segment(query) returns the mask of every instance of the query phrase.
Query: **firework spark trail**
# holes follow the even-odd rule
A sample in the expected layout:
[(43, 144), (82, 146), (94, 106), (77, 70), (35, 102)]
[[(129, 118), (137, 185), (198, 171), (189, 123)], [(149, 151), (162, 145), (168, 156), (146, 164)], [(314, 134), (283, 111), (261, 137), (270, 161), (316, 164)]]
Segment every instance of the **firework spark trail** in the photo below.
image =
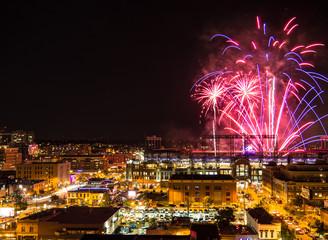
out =
[[(206, 117), (210, 111), (213, 112), (212, 132), (215, 136), (215, 126), (225, 119), (230, 120), (230, 127), (224, 128), (232, 133), (243, 135), (253, 135), (257, 136), (250, 141), (253, 148), (257, 150), (261, 149), (268, 152), (279, 151), (290, 149), (294, 150), (302, 146), (306, 150), (306, 145), (320, 140), (321, 135), (307, 136), (303, 134), (313, 126), (318, 125), (327, 136), (327, 132), (322, 121), (327, 115), (321, 117), (315, 111), (319, 106), (318, 99), (323, 104), (322, 96), (323, 91), (318, 81), (328, 82), (328, 78), (321, 74), (306, 70), (315, 66), (308, 61), (309, 55), (318, 53), (314, 48), (325, 46), (321, 43), (301, 44), (292, 46), (290, 37), (295, 34), (299, 26), (295, 21), (296, 16), (289, 20), (283, 28), (283, 38), (280, 39), (269, 33), (265, 23), (261, 24), (261, 19), (256, 16), (256, 24), (259, 36), (246, 44), (235, 40), (223, 34), (216, 34), (209, 40), (212, 42), (219, 38), (225, 39), (225, 45), (221, 54), (221, 58), (228, 57), (235, 60), (233, 65), (225, 66), (226, 71), (215, 71), (207, 74), (198, 80), (191, 88), (192, 97), (202, 105), (202, 117)], [(270, 141), (262, 136), (274, 136)], [(310, 114), (313, 120), (306, 120)], [(216, 142), (214, 147), (216, 153)]]
[(218, 102), (222, 97), (225, 92), (225, 87), (218, 81), (219, 77), (218, 77), (213, 80), (211, 83), (203, 82), (203, 84), (196, 88), (194, 95), (195, 99), (200, 103), (202, 103), (203, 107), (204, 109), (205, 107), (205, 114), (204, 112), (205, 116), (211, 108), (213, 112), (212, 130), (213, 134), (213, 142), (215, 155), (216, 157), (216, 137), (215, 139), (216, 131), (216, 115), (217, 115), (216, 111), (218, 103)]

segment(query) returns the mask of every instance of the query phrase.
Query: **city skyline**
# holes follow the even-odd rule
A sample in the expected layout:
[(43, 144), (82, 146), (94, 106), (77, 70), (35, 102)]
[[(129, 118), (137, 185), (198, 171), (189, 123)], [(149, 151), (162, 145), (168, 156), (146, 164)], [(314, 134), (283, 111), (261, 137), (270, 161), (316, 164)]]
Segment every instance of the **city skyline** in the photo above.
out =
[[(205, 133), (206, 127), (198, 125), (199, 106), (190, 99), (190, 86), (202, 75), (207, 63), (210, 50), (208, 38), (214, 33), (225, 32), (236, 34), (230, 28), (239, 29), (238, 24), (254, 24), (255, 16), (259, 15), (276, 29), (292, 17), (296, 16), (301, 28), (309, 34), (303, 37), (308, 41), (319, 41), (327, 45), (324, 6), (314, 4), (309, 6), (292, 5), (288, 6), (276, 4), (269, 6), (251, 4), (233, 5), (226, 3), (208, 2), (202, 5), (161, 1), (156, 3), (146, 2), (75, 4), (32, 4), (21, 5), (9, 4), (3, 7), (5, 13), (1, 17), (2, 30), (5, 42), (2, 46), (2, 54), (1, 75), (3, 91), (1, 98), (4, 103), (0, 125), (6, 126), (11, 130), (22, 129), (35, 131), (37, 139), (140, 139), (154, 134), (166, 137), (195, 137)], [(328, 71), (323, 60), (327, 55), (326, 47), (315, 61), (321, 73), (326, 74)]]

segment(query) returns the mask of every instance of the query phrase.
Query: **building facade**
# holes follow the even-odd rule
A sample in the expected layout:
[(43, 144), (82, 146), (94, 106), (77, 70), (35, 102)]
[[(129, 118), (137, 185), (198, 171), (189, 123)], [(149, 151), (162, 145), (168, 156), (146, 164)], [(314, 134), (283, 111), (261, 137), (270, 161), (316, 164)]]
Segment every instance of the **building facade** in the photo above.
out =
[(251, 209), (247, 209), (246, 212), (246, 225), (252, 228), (257, 232), (259, 237), (258, 239), (281, 239), (281, 223), (280, 221), (273, 218), (267, 211), (262, 208), (255, 208)]
[(70, 183), (70, 162), (52, 162), (42, 163), (38, 162), (36, 163), (30, 163), (20, 164), (16, 165), (16, 178), (24, 179), (29, 180), (47, 180), (49, 187), (54, 188), (58, 186), (64, 186)]
[(236, 184), (236, 180), (232, 176), (228, 175), (203, 175), (181, 174), (175, 174), (170, 177), (169, 183), (169, 202), (174, 204), (178, 204), (185, 203), (187, 198), (192, 198), (196, 204), (200, 204), (201, 205), (205, 197), (210, 197), (215, 205), (229, 205), (237, 202)]
[(64, 239), (79, 240), (85, 234), (112, 234), (118, 226), (119, 222), (118, 212), (119, 208), (99, 208), (77, 207), (70, 207), (66, 209), (55, 208), (31, 215), (25, 218), (17, 220), (17, 240), (35, 240), (46, 239), (53, 240)]
[(109, 188), (79, 188), (79, 189), (68, 191), (67, 196), (67, 205), (70, 206), (75, 206), (73, 205), (82, 206), (91, 206), (89, 207), (95, 206), (99, 206), (103, 200), (103, 197), (105, 193), (110, 193), (110, 192)]
[(1, 169), (2, 171), (15, 170), (15, 166), (16, 164), (20, 164), (23, 162), (22, 155), (18, 148), (11, 148), (7, 147), (1, 149), (2, 153), (0, 153), (1, 155), (2, 161), (1, 166), (2, 164)]
[(107, 169), (109, 165), (108, 164), (108, 159), (103, 155), (66, 155), (61, 157), (60, 156), (60, 160), (70, 162), (71, 164), (71, 170), (74, 172), (84, 172), (88, 173), (97, 172), (100, 170), (102, 171)]
[(317, 164), (309, 165), (302, 164), (300, 165), (291, 164), (286, 166), (275, 166), (267, 167), (263, 171), (263, 188), (266, 192), (280, 200), (286, 204), (292, 200), (300, 196), (302, 187), (308, 188), (312, 193), (312, 200), (322, 201), (328, 198), (328, 187), (327, 183), (328, 169), (328, 165)]

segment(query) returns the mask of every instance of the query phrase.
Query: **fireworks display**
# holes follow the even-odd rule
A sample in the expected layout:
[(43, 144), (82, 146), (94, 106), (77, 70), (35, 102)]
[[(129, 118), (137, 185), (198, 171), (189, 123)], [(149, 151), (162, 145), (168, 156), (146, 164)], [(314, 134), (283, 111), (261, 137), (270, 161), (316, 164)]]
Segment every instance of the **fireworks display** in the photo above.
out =
[[(295, 40), (292, 36), (298, 27), (295, 17), (289, 20), (282, 30), (275, 36), (269, 34), (266, 24), (262, 24), (259, 17), (256, 17), (256, 33), (253, 39), (246, 43), (241, 43), (223, 34), (215, 34), (209, 41), (224, 41), (222, 51), (218, 58), (227, 58), (231, 61), (226, 61), (226, 65), (220, 68), (225, 70), (213, 71), (198, 79), (191, 89), (191, 96), (202, 105), (201, 117), (209, 117), (212, 121), (212, 134), (216, 135), (216, 128), (219, 126), (231, 134), (236, 134), (242, 136), (253, 136), (248, 139), (249, 145), (243, 147), (251, 147), (256, 151), (270, 152), (277, 151), (291, 151), (299, 149), (305, 149), (308, 144), (316, 142), (327, 133), (322, 121), (327, 115), (320, 116), (316, 111), (324, 102), (322, 98), (323, 90), (319, 83), (328, 82), (328, 78), (314, 71), (314, 65), (308, 61), (316, 52), (317, 48), (325, 45), (321, 43), (301, 44), (294, 44)], [(323, 135), (314, 135), (314, 129), (320, 131)], [(216, 145), (214, 141), (214, 150), (216, 153)]]

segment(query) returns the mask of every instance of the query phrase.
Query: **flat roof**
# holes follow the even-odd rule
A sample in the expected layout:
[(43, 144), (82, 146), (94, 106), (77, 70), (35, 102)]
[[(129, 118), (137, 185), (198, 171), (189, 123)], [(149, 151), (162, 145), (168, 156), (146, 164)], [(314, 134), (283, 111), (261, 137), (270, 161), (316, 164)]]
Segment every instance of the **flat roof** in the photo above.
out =
[(109, 188), (81, 188), (77, 189), (74, 189), (67, 192), (80, 192), (87, 193), (85, 192), (96, 193), (104, 193), (109, 191)]
[(191, 174), (173, 174), (170, 179), (171, 180), (235, 180), (235, 178), (230, 175), (225, 175), (221, 174), (217, 175), (209, 175)]
[(106, 221), (119, 210), (119, 208), (107, 207), (102, 208), (102, 207), (93, 208), (91, 207), (71, 207), (67, 208), (55, 208), (51, 209), (38, 213), (29, 216), (18, 221), (31, 220), (35, 220), (39, 219), (39, 221), (46, 222), (58, 222), (62, 224), (102, 224)]
[(188, 235), (117, 235), (113, 234), (109, 235), (99, 234), (86, 234), (80, 239), (83, 240), (154, 240), (152, 239), (156, 240), (160, 239), (165, 240), (190, 240), (190, 236)]
[(68, 163), (70, 162), (62, 161), (59, 161), (55, 162), (29, 162), (17, 164), (15, 165), (26, 165), (41, 164), (59, 164)]
[(271, 224), (273, 220), (273, 216), (268, 213), (264, 208), (260, 207), (261, 208), (255, 208), (247, 209), (247, 211), (252, 218), (257, 219), (257, 222), (260, 224)]

